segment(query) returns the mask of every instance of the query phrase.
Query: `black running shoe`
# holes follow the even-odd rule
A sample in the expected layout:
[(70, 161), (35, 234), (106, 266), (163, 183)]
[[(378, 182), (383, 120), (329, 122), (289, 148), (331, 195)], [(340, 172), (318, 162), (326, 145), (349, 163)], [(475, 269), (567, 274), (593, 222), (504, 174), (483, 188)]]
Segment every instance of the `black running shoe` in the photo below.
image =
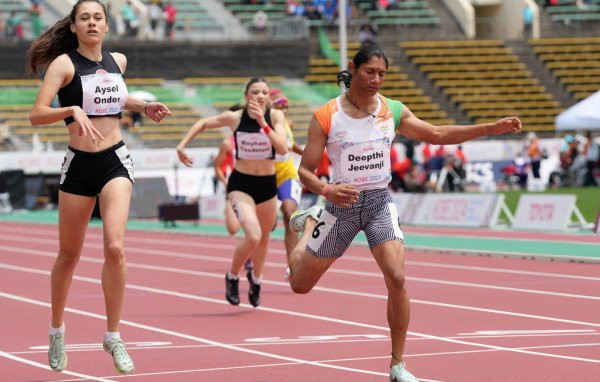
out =
[(248, 294), (248, 297), (249, 301), (253, 307), (256, 307), (260, 305), (260, 284), (256, 284), (253, 282), (252, 275), (252, 270), (247, 271), (247, 278), (249, 282), (250, 286)]
[(227, 275), (227, 273), (225, 277), (226, 285), (226, 298), (229, 303), (233, 305), (239, 305), (240, 303), (239, 292), (239, 279), (235, 280), (229, 279)]
[(245, 263), (245, 269), (248, 270), (253, 270), (254, 266), (253, 268), (253, 263), (251, 259), (247, 259)]

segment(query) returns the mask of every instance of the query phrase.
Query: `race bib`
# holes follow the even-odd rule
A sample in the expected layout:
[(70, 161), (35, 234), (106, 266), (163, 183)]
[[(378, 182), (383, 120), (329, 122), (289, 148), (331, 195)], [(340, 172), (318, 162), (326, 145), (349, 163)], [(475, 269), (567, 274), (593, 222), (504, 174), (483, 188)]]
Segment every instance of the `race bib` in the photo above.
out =
[(237, 155), (238, 159), (247, 159), (251, 160), (268, 159), (273, 159), (272, 148), (271, 142), (267, 135), (263, 133), (236, 132), (237, 150)]
[(341, 157), (341, 167), (340, 169), (343, 183), (358, 185), (377, 183), (390, 178), (390, 150), (388, 145), (383, 142), (384, 140), (379, 141), (365, 142), (353, 142), (342, 146)]
[(88, 115), (96, 116), (109, 115), (114, 115), (122, 112), (127, 99), (128, 94), (126, 86), (122, 75), (117, 73), (108, 73), (103, 70), (99, 70), (94, 74), (85, 75), (81, 76), (81, 83), (83, 95), (83, 102), (82, 109)]

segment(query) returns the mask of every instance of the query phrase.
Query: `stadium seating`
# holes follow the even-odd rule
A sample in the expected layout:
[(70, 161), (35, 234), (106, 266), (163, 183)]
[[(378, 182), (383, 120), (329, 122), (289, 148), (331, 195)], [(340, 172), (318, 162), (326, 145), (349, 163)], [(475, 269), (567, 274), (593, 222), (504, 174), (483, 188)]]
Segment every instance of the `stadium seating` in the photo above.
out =
[(192, 33), (193, 31), (200, 32), (210, 30), (216, 30), (220, 31), (224, 30), (224, 26), (222, 25), (211, 16), (202, 5), (202, 3), (196, 0), (171, 0), (177, 11), (177, 18), (175, 24), (175, 29), (185, 30)]
[(366, 14), (372, 25), (378, 27), (395, 26), (399, 28), (417, 25), (423, 25), (428, 26), (440, 24), (440, 19), (429, 5), (428, 1), (422, 0), (417, 1), (397, 1), (395, 5), (395, 9), (370, 9), (372, 3), (368, 2), (359, 2), (359, 6)]
[(535, 131), (547, 131), (554, 130), (554, 117), (563, 110), (560, 105), (526, 66), (501, 40), (462, 40), (458, 41), (414, 41), (399, 43), (404, 52), (421, 71), (454, 102), (476, 123), (489, 122), (505, 116), (515, 115), (524, 119), (524, 130)]
[(221, 0), (224, 6), (238, 18), (242, 24), (249, 28), (253, 27), (253, 19), (256, 13), (260, 10), (264, 12), (267, 16), (269, 21), (275, 21), (286, 17), (286, 0), (271, 0), (265, 4), (258, 2), (255, 4), (250, 4), (244, 0)]
[(531, 40), (529, 41), (533, 50), (544, 64), (568, 91), (573, 95), (576, 100), (580, 100), (589, 96), (600, 88), (600, 70), (598, 66), (598, 62), (600, 58), (600, 37), (588, 37), (580, 38), (558, 38)]

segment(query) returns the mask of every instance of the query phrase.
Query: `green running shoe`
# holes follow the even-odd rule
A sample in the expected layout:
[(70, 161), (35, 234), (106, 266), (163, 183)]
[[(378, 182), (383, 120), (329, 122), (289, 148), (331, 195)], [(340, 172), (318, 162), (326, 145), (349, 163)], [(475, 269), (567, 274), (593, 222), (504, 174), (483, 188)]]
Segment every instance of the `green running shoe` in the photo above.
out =
[(310, 216), (318, 222), (323, 210), (322, 206), (315, 205), (305, 210), (297, 210), (291, 215), (289, 225), (291, 229), (295, 232), (299, 232), (304, 230), (305, 221), (308, 216)]
[(105, 351), (112, 355), (115, 367), (118, 372), (122, 374), (127, 374), (133, 371), (135, 368), (134, 364), (127, 352), (125, 348), (124, 342), (120, 339), (114, 339), (109, 341), (105, 340), (103, 342), (103, 347)]
[(59, 333), (54, 335), (49, 335), (49, 344), (48, 357), (49, 365), (53, 371), (62, 372), (66, 368), (67, 364), (67, 356), (65, 351), (64, 338), (64, 333)]

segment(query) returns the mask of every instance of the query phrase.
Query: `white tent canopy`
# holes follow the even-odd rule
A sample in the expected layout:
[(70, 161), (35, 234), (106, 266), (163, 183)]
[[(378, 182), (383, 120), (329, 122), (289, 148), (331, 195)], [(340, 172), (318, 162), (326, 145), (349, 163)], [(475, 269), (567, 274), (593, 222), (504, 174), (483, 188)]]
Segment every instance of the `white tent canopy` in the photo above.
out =
[(560, 131), (595, 130), (600, 130), (600, 91), (597, 92), (577, 103), (557, 116), (555, 122), (556, 126), (556, 130)]

